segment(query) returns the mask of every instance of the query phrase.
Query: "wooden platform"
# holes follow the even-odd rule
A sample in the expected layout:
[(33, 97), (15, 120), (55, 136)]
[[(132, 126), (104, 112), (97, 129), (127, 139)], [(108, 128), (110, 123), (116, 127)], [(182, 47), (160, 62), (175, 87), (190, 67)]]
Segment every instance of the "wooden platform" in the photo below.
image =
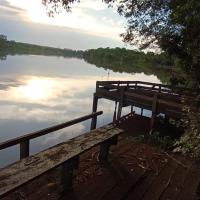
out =
[(74, 186), (72, 191), (67, 194), (62, 193), (63, 189), (61, 185), (61, 176), (60, 169), (58, 168), (46, 174), (42, 177), (24, 186), (19, 190), (13, 193), (3, 200), (24, 199), (32, 200), (38, 199), (42, 200), (45, 199), (54, 200), (58, 199), (63, 200), (67, 199), (72, 200), (122, 200), (135, 200), (139, 199), (154, 200), (178, 199), (183, 200), (195, 200), (200, 199), (200, 165), (179, 155), (169, 155), (153, 147), (135, 142), (132, 137), (121, 137), (118, 145), (111, 148), (109, 159), (109, 162), (103, 165), (99, 165), (98, 158), (99, 154), (98, 152), (99, 148), (94, 148), (90, 151), (83, 154), (80, 158), (80, 165), (79, 169), (76, 173)]
[[(153, 114), (157, 114), (161, 113), (173, 118), (180, 118), (182, 111), (183, 105), (187, 104), (195, 108), (199, 105), (199, 100), (195, 98), (199, 94), (199, 90), (195, 90), (184, 88), (176, 88), (171, 86), (160, 84), (151, 83), (138, 81), (97, 81), (96, 86), (96, 91), (94, 94), (93, 111), (96, 111), (95, 107), (97, 107), (97, 102), (99, 98), (104, 98), (109, 100), (114, 101), (119, 103), (118, 108), (118, 120), (121, 116), (121, 111), (122, 107), (129, 106), (135, 106), (143, 109), (152, 110)], [(184, 104), (183, 101), (183, 96), (184, 98)]]

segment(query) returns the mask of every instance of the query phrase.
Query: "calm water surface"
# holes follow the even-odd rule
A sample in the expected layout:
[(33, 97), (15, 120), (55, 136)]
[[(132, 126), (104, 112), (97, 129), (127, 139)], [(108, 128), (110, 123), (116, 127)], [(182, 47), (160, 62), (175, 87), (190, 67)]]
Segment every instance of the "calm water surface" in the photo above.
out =
[[(53, 125), (70, 120), (77, 117), (91, 113), (93, 92), (95, 91), (95, 84), (97, 80), (101, 81), (112, 80), (136, 80), (160, 83), (160, 80), (154, 75), (148, 76), (143, 73), (128, 74), (126, 73), (118, 73), (98, 68), (94, 65), (89, 64), (82, 60), (74, 58), (68, 58), (41, 56), (26, 56), (8, 56), (6, 60), (0, 62), (0, 142), (34, 131)], [(33, 140), (31, 140), (30, 150), (31, 154), (35, 153), (48, 147), (81, 134), (89, 130), (90, 120), (87, 121)], [(19, 145), (0, 151), (0, 168), (19, 159)], [(98, 118), (98, 126), (102, 125), (111, 121), (114, 108), (114, 103), (104, 100), (99, 101), (98, 110), (104, 110), (104, 115)]]

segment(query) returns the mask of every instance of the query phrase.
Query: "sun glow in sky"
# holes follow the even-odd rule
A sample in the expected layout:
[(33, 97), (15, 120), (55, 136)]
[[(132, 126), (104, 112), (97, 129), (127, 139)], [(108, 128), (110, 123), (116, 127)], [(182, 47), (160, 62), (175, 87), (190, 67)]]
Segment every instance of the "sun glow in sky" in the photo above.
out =
[(66, 27), (81, 30), (94, 35), (106, 37), (109, 37), (113, 39), (120, 40), (119, 34), (123, 32), (124, 28), (124, 23), (122, 18), (118, 16), (118, 14), (112, 9), (107, 7), (107, 5), (100, 0), (84, 0), (79, 3), (75, 3), (73, 6), (72, 12), (68, 13), (64, 10), (53, 18), (49, 18), (47, 14), (46, 9), (44, 5), (42, 5), (42, 0), (26, 1), (28, 0), (8, 0), (11, 6), (15, 6), (24, 10), (25, 11), (21, 13), (21, 17), (25, 20), (37, 23), (42, 23), (50, 25)]

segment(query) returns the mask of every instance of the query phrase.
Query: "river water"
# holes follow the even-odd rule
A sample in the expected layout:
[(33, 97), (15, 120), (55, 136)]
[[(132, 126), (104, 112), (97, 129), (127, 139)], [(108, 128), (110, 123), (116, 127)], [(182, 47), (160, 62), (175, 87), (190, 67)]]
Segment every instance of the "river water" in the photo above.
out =
[[(101, 81), (114, 80), (136, 80), (160, 83), (160, 80), (154, 75), (145, 75), (145, 73), (135, 73), (131, 74), (125, 73), (119, 73), (108, 70), (102, 68), (98, 68), (94, 65), (89, 64), (83, 60), (75, 58), (67, 58), (48, 56), (19, 55), (21, 56), (7, 56), (6, 60), (0, 61), (0, 142), (44, 128), (60, 123), (91, 113), (92, 107), (93, 93), (95, 90), (95, 84), (97, 80)], [(90, 124), (90, 120), (84, 122), (42, 137), (30, 141), (30, 152), (33, 154), (46, 148), (74, 137), (89, 130)], [(98, 106), (98, 110), (103, 110), (104, 114), (98, 118), (98, 126), (111, 122), (114, 109), (114, 104), (106, 100), (100, 100)], [(0, 168), (19, 159), (19, 145), (0, 151)], [(124, 113), (128, 111), (125, 108)]]

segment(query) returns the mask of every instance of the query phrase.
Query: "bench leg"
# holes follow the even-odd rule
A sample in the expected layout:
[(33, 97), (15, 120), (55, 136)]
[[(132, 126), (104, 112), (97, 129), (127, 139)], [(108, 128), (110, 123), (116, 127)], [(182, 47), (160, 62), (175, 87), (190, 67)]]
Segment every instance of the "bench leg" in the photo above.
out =
[(108, 158), (110, 145), (116, 145), (118, 141), (118, 137), (116, 136), (113, 137), (109, 139), (110, 140), (104, 141), (101, 145), (100, 143), (100, 148), (99, 161), (102, 162), (108, 161)]
[(73, 182), (74, 169), (78, 169), (79, 161), (79, 156), (77, 156), (68, 160), (62, 164), (62, 182), (64, 190), (64, 192), (66, 192), (72, 190)]
[(107, 141), (106, 141), (101, 144), (100, 145), (100, 149), (99, 160), (100, 162), (104, 162), (108, 160), (108, 158), (110, 143)]

